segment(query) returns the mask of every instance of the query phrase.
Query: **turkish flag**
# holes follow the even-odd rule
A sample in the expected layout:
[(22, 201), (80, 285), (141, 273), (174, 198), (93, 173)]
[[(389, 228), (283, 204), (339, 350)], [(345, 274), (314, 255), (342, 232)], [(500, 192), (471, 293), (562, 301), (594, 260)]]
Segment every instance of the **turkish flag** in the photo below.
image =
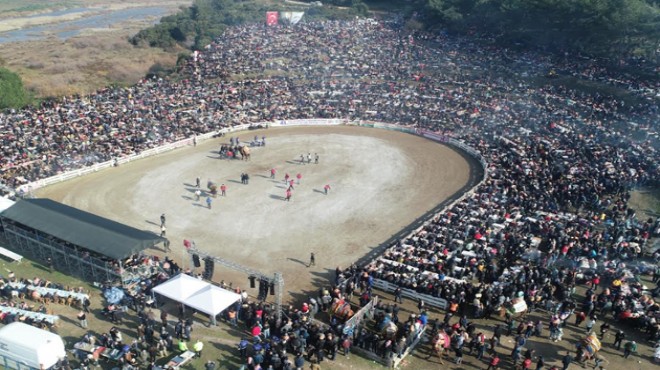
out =
[(277, 25), (278, 23), (278, 14), (280, 13), (273, 11), (269, 11), (267, 12), (266, 13), (266, 25), (271, 26)]

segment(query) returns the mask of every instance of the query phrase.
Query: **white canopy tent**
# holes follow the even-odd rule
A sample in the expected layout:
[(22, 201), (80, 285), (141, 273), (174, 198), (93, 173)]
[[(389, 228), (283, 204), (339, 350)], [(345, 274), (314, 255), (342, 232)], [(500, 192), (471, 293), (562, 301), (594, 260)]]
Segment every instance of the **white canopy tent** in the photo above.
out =
[(152, 291), (159, 294), (179, 302), (185, 303), (186, 299), (198, 292), (204, 288), (210, 285), (202, 280), (190, 276), (186, 274), (180, 273), (166, 282), (155, 287)]
[(230, 291), (209, 284), (209, 285), (188, 298), (184, 303), (185, 305), (207, 314), (211, 317), (213, 323), (215, 324), (215, 316), (240, 299), (240, 295)]
[(240, 295), (235, 293), (215, 286), (204, 281), (182, 273), (157, 286), (151, 291), (164, 296), (209, 315), (215, 325), (215, 316), (240, 299)]

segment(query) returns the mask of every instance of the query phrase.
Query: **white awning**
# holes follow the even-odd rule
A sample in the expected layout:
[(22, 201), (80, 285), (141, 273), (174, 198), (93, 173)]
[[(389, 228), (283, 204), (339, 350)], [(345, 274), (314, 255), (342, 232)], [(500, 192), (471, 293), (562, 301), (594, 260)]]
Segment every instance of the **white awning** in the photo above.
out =
[(153, 288), (153, 292), (157, 293), (174, 300), (184, 303), (190, 297), (206, 287), (210, 285), (210, 284), (201, 280), (182, 273), (167, 281)]
[(155, 287), (152, 291), (159, 294), (181, 303), (198, 311), (208, 314), (215, 324), (215, 316), (240, 299), (240, 295), (228, 290), (213, 285), (209, 283), (182, 273), (172, 278), (166, 282)]
[(208, 286), (199, 291), (185, 301), (184, 304), (197, 310), (205, 313), (213, 317), (220, 313), (242, 297), (238, 294), (213, 285), (208, 285)]

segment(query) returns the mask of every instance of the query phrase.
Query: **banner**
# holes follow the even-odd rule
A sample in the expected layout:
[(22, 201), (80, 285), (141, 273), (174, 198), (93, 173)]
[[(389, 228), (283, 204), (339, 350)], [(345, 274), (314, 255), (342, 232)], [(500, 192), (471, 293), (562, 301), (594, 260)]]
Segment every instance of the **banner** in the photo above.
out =
[(298, 23), (302, 18), (304, 14), (304, 12), (280, 12), (280, 16), (283, 20), (288, 22), (289, 23), (294, 25)]
[(271, 11), (267, 11), (269, 12), (266, 12), (266, 25), (269, 26), (273, 26), (278, 24), (278, 12)]
[(301, 21), (304, 14), (304, 12), (293, 12), (290, 22), (293, 24), (296, 24), (300, 22)]
[(341, 119), (296, 119), (294, 120), (282, 120), (273, 122), (271, 126), (313, 126), (320, 125), (324, 126), (339, 125), (343, 124), (345, 122)]
[(424, 137), (443, 143), (447, 142), (449, 138), (447, 136), (438, 134), (432, 131), (424, 130), (420, 130), (420, 132)]

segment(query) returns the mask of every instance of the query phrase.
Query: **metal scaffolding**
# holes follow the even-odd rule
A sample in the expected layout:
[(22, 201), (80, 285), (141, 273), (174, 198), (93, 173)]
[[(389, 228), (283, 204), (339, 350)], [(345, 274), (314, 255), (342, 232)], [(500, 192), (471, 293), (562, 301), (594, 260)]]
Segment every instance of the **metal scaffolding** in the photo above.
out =
[(193, 247), (187, 249), (187, 253), (192, 257), (192, 255), (198, 255), (202, 260), (210, 259), (214, 261), (214, 263), (224, 266), (243, 273), (249, 276), (253, 276), (274, 285), (275, 291), (275, 305), (276, 319), (281, 322), (282, 316), (282, 299), (284, 292), (284, 283), (282, 275), (280, 272), (276, 272), (272, 277), (259, 271), (242, 265), (232, 261), (205, 253)]
[(122, 282), (122, 277), (117, 268), (110, 263), (87, 255), (82, 251), (49, 235), (33, 230), (24, 229), (18, 225), (6, 222), (3, 218), (4, 236), (14, 250), (33, 259), (45, 265), (50, 258), (55, 269), (67, 274), (79, 277), (88, 282), (109, 283), (117, 283)]
[(139, 266), (124, 268), (121, 260), (102, 259), (91, 255), (86, 249), (61, 240), (51, 235), (8, 221), (0, 216), (0, 221), (4, 229), (4, 237), (13, 250), (45, 265), (51, 260), (53, 268), (66, 274), (79, 277), (84, 280), (91, 283), (118, 285), (123, 287), (140, 281), (144, 278), (152, 276), (161, 271), (159, 267)]

